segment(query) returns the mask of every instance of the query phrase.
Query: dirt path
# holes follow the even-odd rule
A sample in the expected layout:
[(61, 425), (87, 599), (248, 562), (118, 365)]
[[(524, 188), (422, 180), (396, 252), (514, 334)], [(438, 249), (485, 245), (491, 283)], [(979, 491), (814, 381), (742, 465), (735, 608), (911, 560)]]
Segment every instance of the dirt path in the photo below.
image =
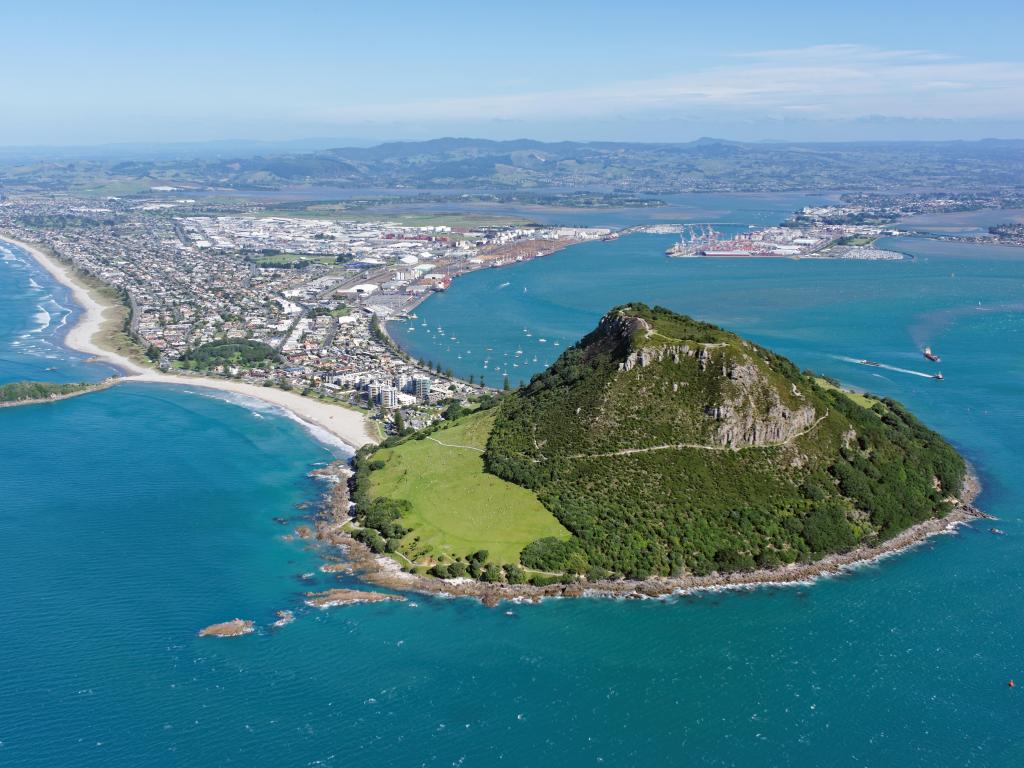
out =
[(571, 455), (565, 458), (573, 459), (601, 458), (653, 452), (663, 450), (672, 450), (691, 449), (715, 451), (739, 451), (751, 449), (758, 449), (783, 446), (789, 444), (795, 439), (807, 434), (813, 430), (830, 414), (828, 410), (805, 429), (792, 435), (785, 440), (768, 444), (735, 448), (731, 446), (719, 446), (700, 444), (679, 443), (639, 448), (621, 449), (617, 451), (605, 453)]
[(429, 436), (426, 438), (444, 447), (455, 448), (459, 448), (471, 450), (476, 451), (480, 453), (484, 453), (484, 450), (476, 447), (463, 445), (453, 444), (448, 444), (436, 439), (436, 438)]

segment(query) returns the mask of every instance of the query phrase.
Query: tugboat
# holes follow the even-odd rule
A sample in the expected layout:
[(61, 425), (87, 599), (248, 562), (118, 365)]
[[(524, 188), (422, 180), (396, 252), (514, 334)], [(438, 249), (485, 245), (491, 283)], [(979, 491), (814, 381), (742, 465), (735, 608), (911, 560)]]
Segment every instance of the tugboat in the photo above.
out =
[(923, 354), (925, 358), (933, 362), (937, 363), (941, 363), (941, 358), (933, 353), (930, 347), (926, 346), (923, 350)]

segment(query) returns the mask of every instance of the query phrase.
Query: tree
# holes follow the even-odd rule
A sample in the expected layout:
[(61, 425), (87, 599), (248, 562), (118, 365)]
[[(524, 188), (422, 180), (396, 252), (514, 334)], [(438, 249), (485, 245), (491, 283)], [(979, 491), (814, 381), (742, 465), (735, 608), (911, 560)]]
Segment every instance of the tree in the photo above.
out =
[(469, 384), (474, 384), (475, 378), (474, 374), (470, 374), (468, 381)]
[(503, 381), (503, 391), (508, 391), (511, 389), (509, 375), (505, 373)]
[(404, 434), (405, 430), (404, 418), (401, 411), (397, 410), (394, 416), (394, 424), (396, 433), (400, 435)]
[(515, 564), (507, 564), (503, 566), (508, 584), (523, 584), (527, 582), (527, 575), (523, 568)]
[(152, 344), (150, 344), (147, 349), (145, 353), (146, 357), (150, 360), (156, 362), (160, 357), (160, 353), (158, 349)]
[(497, 583), (503, 581), (503, 572), (501, 567), (493, 563), (489, 563), (481, 575), (481, 579), (486, 582), (493, 583)]

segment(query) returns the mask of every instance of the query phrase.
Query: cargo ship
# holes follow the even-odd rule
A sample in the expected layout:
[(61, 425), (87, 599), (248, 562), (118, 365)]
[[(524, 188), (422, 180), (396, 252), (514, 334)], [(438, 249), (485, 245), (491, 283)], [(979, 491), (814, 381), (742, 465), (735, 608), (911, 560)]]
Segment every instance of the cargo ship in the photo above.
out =
[(941, 362), (941, 358), (933, 353), (930, 347), (926, 346), (923, 350), (924, 357), (930, 361), (937, 363)]

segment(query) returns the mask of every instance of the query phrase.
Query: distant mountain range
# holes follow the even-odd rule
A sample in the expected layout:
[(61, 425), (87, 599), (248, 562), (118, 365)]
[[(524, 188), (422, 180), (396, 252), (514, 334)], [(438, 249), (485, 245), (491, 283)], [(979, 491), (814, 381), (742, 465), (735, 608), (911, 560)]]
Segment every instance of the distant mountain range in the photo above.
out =
[(119, 157), (112, 147), (110, 156), (59, 154), (18, 159), (0, 152), (0, 183), (10, 187), (75, 189), (76, 185), (135, 184), (142, 190), (154, 185), (272, 189), (304, 185), (375, 189), (529, 190), (574, 189), (657, 194), (691, 191), (737, 192), (803, 190), (985, 189), (1024, 186), (1024, 140), (925, 142), (806, 143), (746, 143), (707, 138), (687, 143), (668, 144), (504, 141), (464, 138), (444, 138), (427, 141), (386, 143), (376, 146), (266, 152), (251, 144), (259, 154), (228, 155), (228, 146), (202, 145), (202, 151), (182, 144), (155, 154), (127, 148)]

